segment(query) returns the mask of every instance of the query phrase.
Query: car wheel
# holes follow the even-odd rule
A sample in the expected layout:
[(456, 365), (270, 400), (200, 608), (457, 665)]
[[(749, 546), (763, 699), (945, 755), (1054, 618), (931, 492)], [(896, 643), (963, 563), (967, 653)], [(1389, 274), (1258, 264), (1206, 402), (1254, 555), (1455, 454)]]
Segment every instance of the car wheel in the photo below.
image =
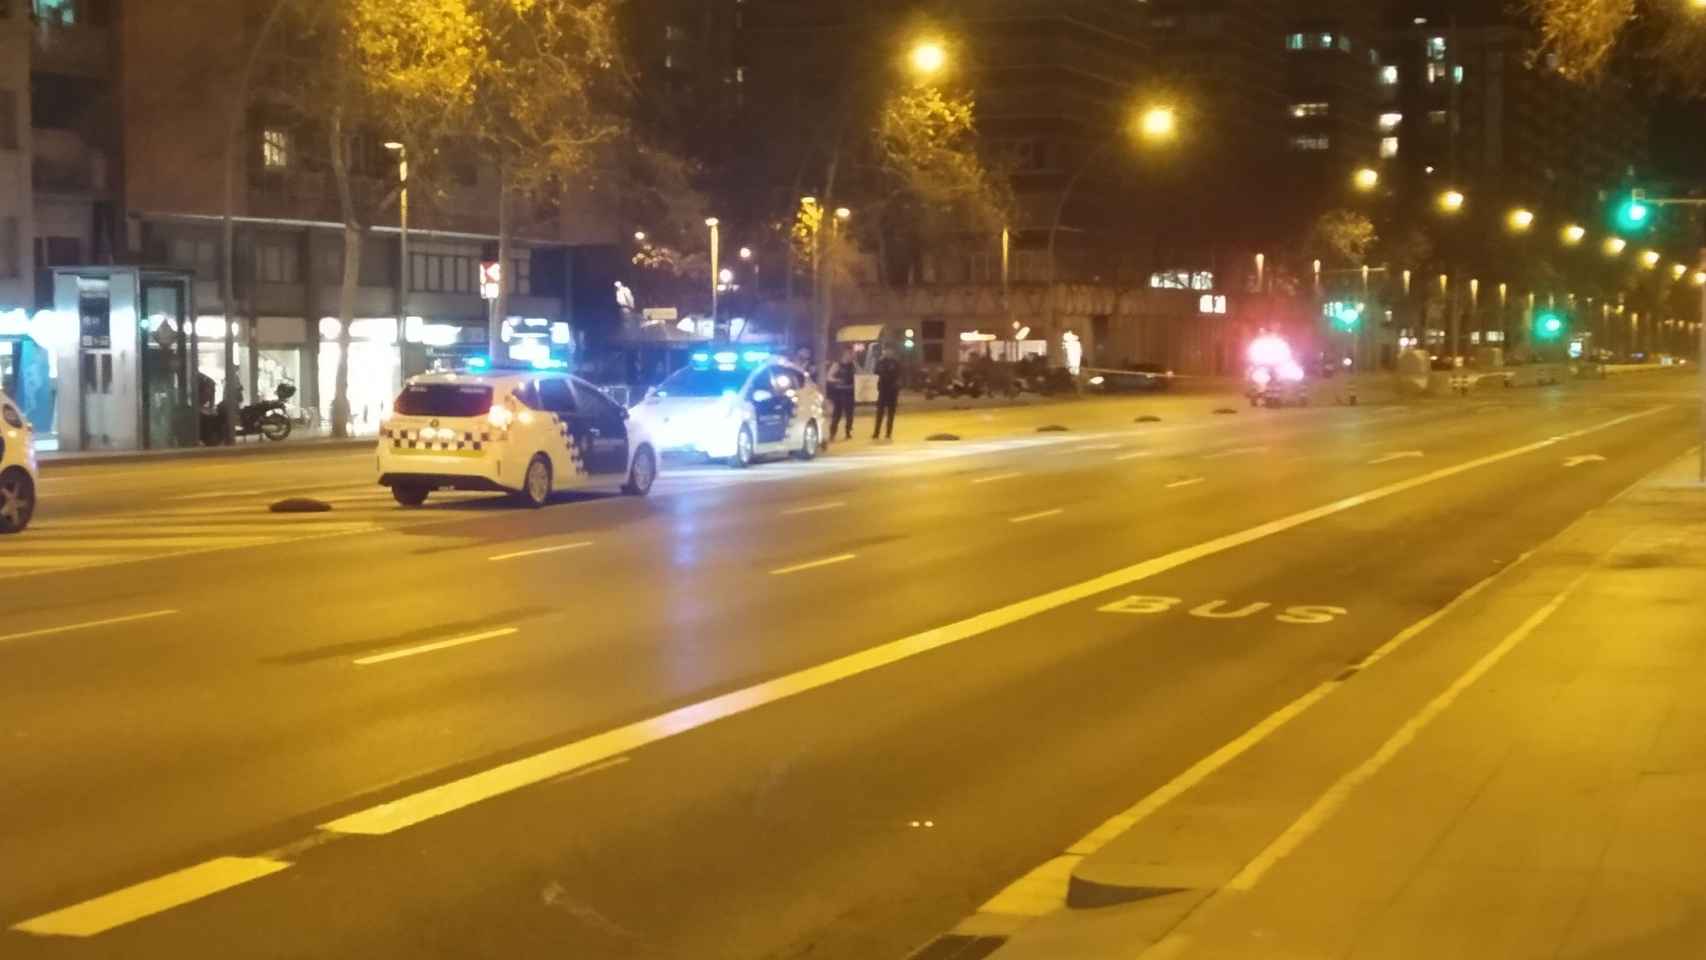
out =
[(420, 507), (426, 500), (430, 492), (427, 486), (416, 484), (393, 484), (391, 489), (394, 499), (399, 505), (410, 508)]
[(14, 467), (0, 474), (0, 534), (11, 534), (20, 532), (27, 527), (32, 517), (35, 504), (35, 493), (33, 480), (25, 470)]
[(737, 469), (744, 469), (752, 465), (754, 458), (754, 441), (750, 428), (743, 426), (737, 438), (735, 455), (729, 459), (730, 466)]
[(289, 437), (292, 427), (290, 420), (282, 414), (272, 413), (263, 418), (260, 425), (260, 432), (269, 441), (282, 441)]
[(629, 495), (643, 497), (648, 494), (657, 476), (657, 459), (650, 447), (641, 447), (637, 452), (632, 463), (628, 479), (622, 491)]
[(549, 462), (543, 454), (538, 454), (530, 462), (525, 473), (523, 486), (516, 496), (522, 504), (535, 509), (545, 506), (549, 500), (552, 489), (552, 470)]
[(820, 438), (819, 429), (815, 420), (811, 420), (805, 425), (802, 445), (795, 455), (797, 459), (804, 461), (811, 461), (818, 455), (820, 444)]

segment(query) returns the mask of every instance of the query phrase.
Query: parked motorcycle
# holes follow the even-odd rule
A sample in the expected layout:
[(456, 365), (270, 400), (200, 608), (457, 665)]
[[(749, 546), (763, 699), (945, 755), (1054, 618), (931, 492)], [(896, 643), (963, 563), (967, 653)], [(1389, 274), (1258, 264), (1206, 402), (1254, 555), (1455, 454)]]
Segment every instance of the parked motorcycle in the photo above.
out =
[[(296, 395), (297, 389), (293, 383), (286, 381), (279, 384), (275, 400), (265, 400), (246, 405), (239, 409), (234, 434), (238, 437), (258, 435), (275, 442), (285, 440), (292, 432), (292, 422), (287, 410), (287, 402)], [(201, 431), (204, 444), (217, 445), (220, 441), (220, 409), (204, 399), (210, 391), (203, 390), (204, 400), (201, 411)]]
[(237, 436), (250, 436), (258, 434), (271, 441), (284, 441), (292, 432), (292, 423), (287, 411), (287, 402), (295, 396), (297, 389), (293, 383), (284, 380), (277, 388), (275, 400), (261, 401), (241, 407), (236, 432)]
[(925, 381), (923, 391), (927, 399), (932, 399), (938, 396), (959, 397), (981, 397), (985, 391), (982, 384), (965, 377), (950, 377), (945, 370), (939, 370)]

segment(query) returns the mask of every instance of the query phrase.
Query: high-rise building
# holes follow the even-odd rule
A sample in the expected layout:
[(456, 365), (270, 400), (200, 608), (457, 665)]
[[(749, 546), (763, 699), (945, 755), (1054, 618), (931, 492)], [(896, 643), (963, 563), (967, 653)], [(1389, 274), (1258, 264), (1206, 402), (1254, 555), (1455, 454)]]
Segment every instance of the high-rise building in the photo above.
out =
[(1615, 72), (1597, 84), (1583, 85), (1563, 78), (1551, 59), (1532, 56), (1539, 38), (1531, 28), (1493, 12), (1440, 17), (1411, 10), (1397, 19), (1384, 37), (1385, 69), (1398, 94), (1394, 107), (1380, 118), (1389, 152), (1395, 153), (1403, 185), (1423, 200), (1448, 183), (1484, 204), (1521, 204), (1559, 215), (1584, 214), (1599, 204), (1599, 192), (1612, 189), (1634, 169), (1646, 164), (1649, 114), (1625, 77)]

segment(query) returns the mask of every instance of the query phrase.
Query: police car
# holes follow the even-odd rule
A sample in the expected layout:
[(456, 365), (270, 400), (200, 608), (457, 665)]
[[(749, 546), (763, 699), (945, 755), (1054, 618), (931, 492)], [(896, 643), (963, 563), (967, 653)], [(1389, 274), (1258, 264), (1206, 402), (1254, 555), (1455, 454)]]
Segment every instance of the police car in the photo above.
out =
[(378, 446), (379, 483), (390, 488), (399, 505), (419, 507), (434, 489), (508, 492), (528, 506), (543, 507), (553, 492), (607, 485), (637, 497), (648, 494), (658, 473), (658, 454), (645, 425), (631, 420), (627, 411), (594, 386), (567, 373), (478, 369), (462, 373), (433, 373), (409, 379), (397, 399), (393, 416), (382, 424)]
[(790, 455), (809, 461), (819, 453), (824, 422), (824, 399), (806, 371), (792, 363), (762, 351), (724, 351), (695, 353), (691, 363), (654, 388), (634, 410), (634, 421), (646, 424), (660, 451), (699, 454), (743, 469), (764, 455)]
[(0, 534), (18, 533), (27, 527), (33, 515), (36, 499), (37, 468), (32, 427), (23, 416), (19, 407), (4, 393), (0, 393)]

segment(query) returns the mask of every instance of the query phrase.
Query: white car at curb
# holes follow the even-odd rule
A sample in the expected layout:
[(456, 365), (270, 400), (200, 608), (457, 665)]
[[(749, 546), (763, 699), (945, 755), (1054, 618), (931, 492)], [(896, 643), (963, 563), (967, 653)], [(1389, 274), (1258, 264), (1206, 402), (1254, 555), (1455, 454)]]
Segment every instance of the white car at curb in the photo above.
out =
[(28, 526), (35, 510), (38, 471), (32, 427), (18, 406), (5, 393), (0, 393), (0, 534), (19, 533)]

